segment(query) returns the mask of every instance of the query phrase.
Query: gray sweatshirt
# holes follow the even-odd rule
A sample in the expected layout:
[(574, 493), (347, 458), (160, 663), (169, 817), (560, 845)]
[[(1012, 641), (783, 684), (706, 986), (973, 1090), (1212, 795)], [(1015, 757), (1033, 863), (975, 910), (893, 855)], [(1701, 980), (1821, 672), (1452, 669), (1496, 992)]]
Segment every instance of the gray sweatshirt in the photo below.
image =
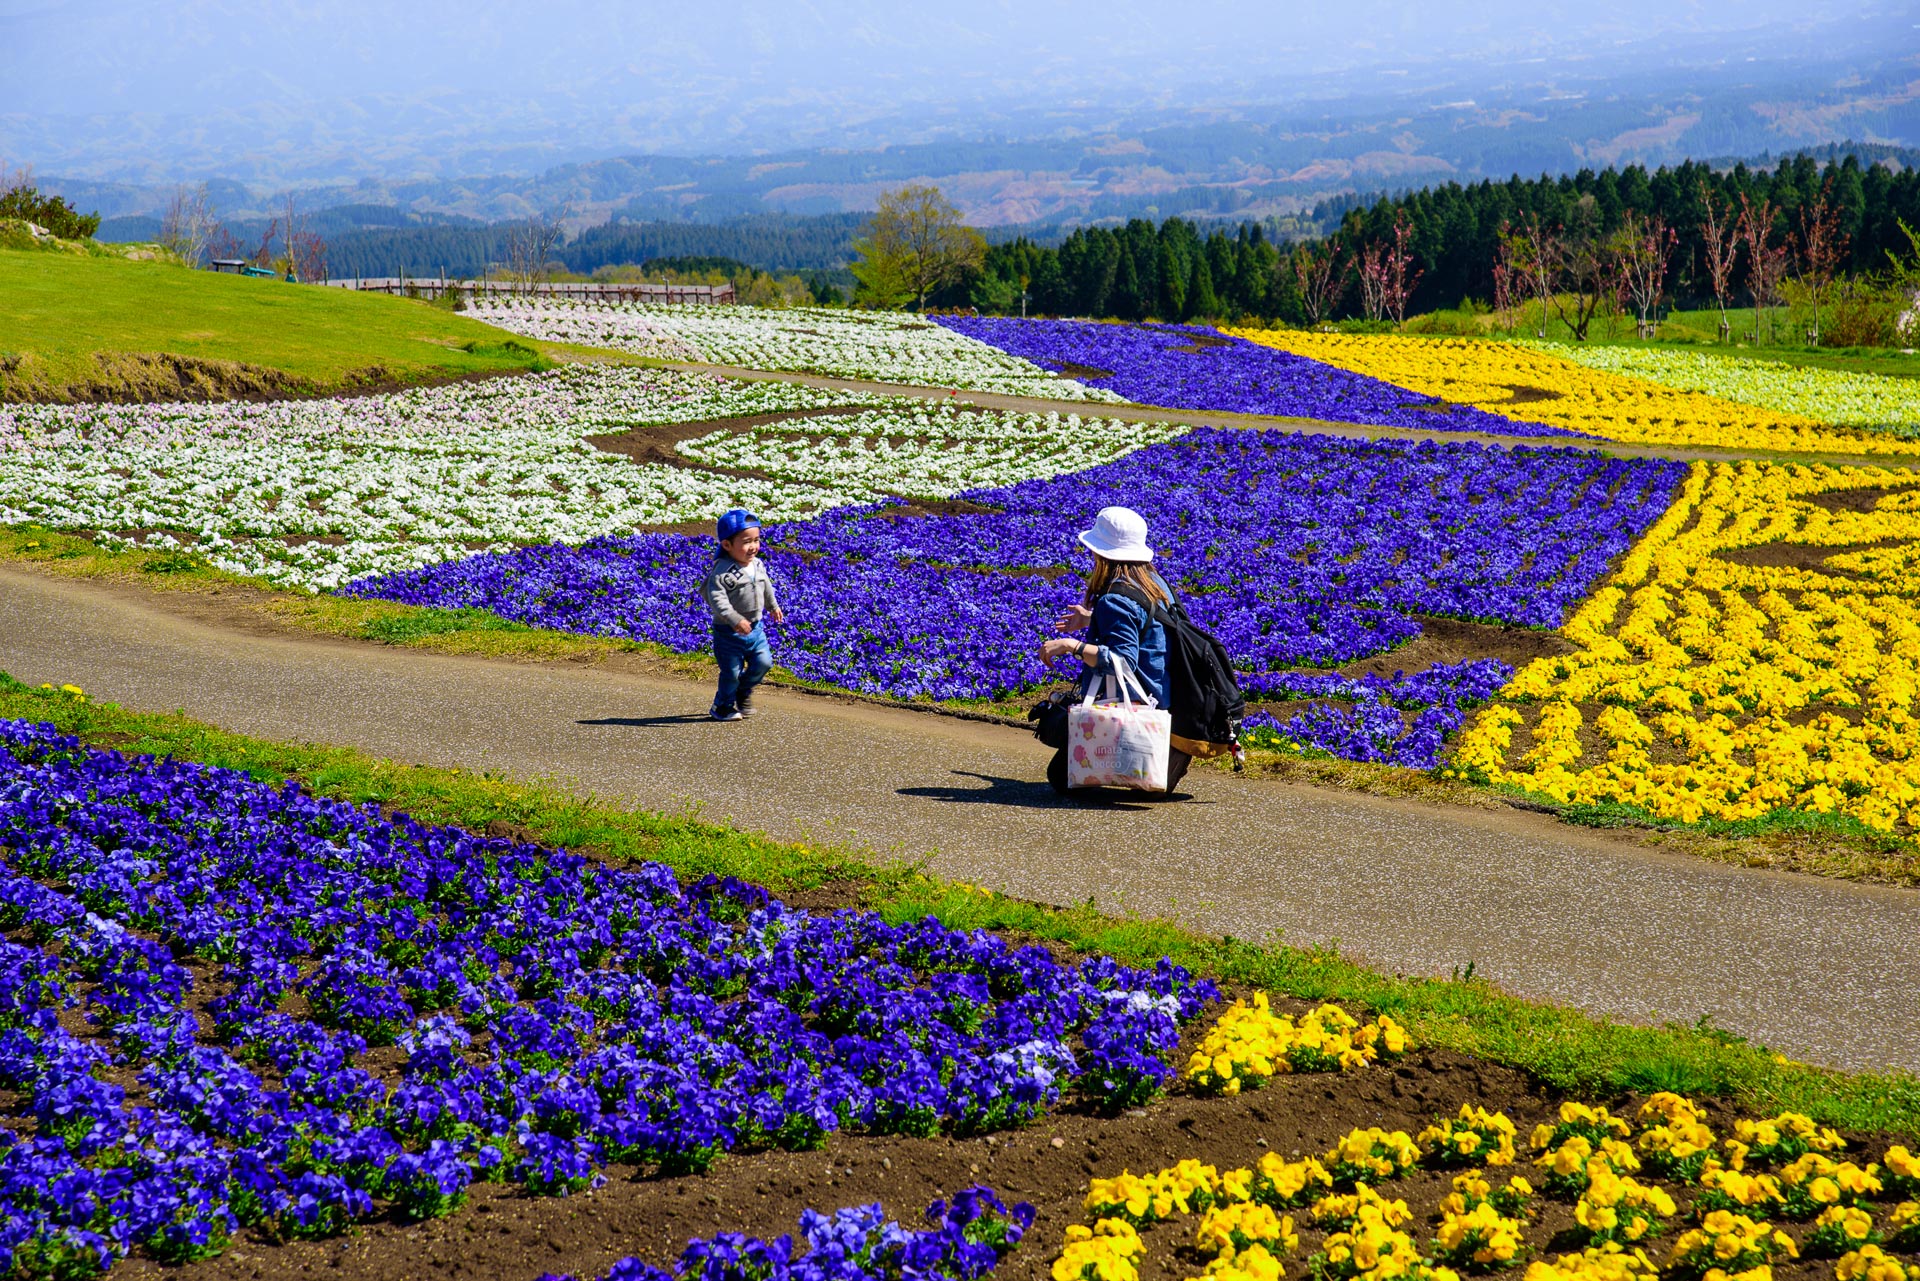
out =
[(774, 586), (759, 556), (743, 567), (723, 551), (718, 554), (701, 587), (701, 595), (712, 612), (716, 624), (733, 630), (741, 621), (755, 623), (779, 606)]

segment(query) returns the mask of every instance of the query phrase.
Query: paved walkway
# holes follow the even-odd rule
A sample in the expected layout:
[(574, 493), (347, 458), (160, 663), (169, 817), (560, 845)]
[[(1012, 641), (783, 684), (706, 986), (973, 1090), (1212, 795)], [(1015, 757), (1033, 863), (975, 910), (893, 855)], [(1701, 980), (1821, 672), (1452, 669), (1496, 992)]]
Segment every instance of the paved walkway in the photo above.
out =
[(1800, 1059), (1853, 1068), (1920, 1068), (1920, 893), (1738, 868), (1654, 852), (1524, 812), (1439, 808), (1196, 770), (1190, 803), (1122, 803), (1095, 812), (1056, 801), (1041, 780), (1046, 752), (1024, 733), (1001, 727), (774, 690), (755, 720), (720, 726), (702, 719), (708, 691), (683, 680), (593, 667), (479, 661), (300, 636), (257, 634), (191, 619), (163, 595), (52, 578), (0, 566), (0, 668), (25, 682), (71, 682), (132, 708), (185, 711), (230, 729), (270, 738), (347, 744), (404, 761), (510, 770), (658, 810), (688, 810), (770, 833), (930, 857), (935, 872), (1055, 904), (1086, 902), (1171, 915), (1197, 929), (1252, 939), (1329, 943), (1386, 971), (1439, 976), (1467, 963), (1502, 988), (1630, 1021), (1701, 1018)]

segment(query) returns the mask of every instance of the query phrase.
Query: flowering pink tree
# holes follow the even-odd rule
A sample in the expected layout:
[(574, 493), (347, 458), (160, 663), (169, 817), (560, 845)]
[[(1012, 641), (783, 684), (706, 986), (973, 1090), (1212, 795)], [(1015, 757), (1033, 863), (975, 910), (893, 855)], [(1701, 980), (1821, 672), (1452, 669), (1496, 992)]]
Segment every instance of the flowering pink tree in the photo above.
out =
[(1381, 265), (1381, 298), (1383, 310), (1392, 314), (1397, 324), (1404, 324), (1408, 302), (1424, 272), (1414, 267), (1411, 248), (1411, 224), (1403, 207), (1397, 211), (1390, 241), (1386, 243)]
[(1384, 241), (1361, 248), (1356, 257), (1356, 269), (1361, 290), (1363, 311), (1367, 320), (1376, 321), (1383, 318), (1386, 307), (1388, 246)]

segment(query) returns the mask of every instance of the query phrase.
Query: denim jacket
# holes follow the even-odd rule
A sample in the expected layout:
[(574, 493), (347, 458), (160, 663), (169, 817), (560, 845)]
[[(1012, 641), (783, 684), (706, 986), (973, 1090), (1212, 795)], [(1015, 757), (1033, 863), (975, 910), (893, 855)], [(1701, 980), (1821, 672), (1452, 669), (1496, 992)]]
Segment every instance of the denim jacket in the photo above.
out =
[(1100, 647), (1100, 661), (1082, 677), (1082, 697), (1090, 686), (1098, 696), (1103, 678), (1113, 671), (1112, 655), (1119, 654), (1144, 690), (1163, 711), (1171, 705), (1167, 668), (1167, 638), (1163, 625), (1132, 600), (1109, 592), (1096, 600), (1085, 640)]

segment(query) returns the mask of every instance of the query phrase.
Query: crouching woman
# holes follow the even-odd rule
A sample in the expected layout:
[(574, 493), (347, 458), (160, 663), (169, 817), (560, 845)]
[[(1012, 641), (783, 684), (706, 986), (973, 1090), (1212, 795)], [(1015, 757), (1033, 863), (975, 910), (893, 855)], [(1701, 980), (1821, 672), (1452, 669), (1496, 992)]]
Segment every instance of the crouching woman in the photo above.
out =
[[(1151, 565), (1155, 555), (1147, 542), (1147, 524), (1139, 514), (1123, 506), (1101, 509), (1093, 528), (1077, 536), (1095, 558), (1083, 601), (1067, 610), (1053, 623), (1056, 632), (1085, 632), (1083, 637), (1066, 636), (1045, 640), (1040, 649), (1041, 662), (1050, 664), (1067, 657), (1077, 658), (1085, 667), (1079, 679), (1081, 696), (1115, 670), (1115, 658), (1121, 659), (1160, 709), (1169, 708), (1168, 640), (1164, 626), (1133, 596), (1143, 597), (1153, 607), (1167, 607), (1174, 599), (1172, 590)], [(1048, 780), (1057, 793), (1069, 794), (1067, 748), (1059, 748), (1048, 767)], [(1178, 747), (1169, 747), (1166, 792), (1175, 792), (1192, 758)]]

